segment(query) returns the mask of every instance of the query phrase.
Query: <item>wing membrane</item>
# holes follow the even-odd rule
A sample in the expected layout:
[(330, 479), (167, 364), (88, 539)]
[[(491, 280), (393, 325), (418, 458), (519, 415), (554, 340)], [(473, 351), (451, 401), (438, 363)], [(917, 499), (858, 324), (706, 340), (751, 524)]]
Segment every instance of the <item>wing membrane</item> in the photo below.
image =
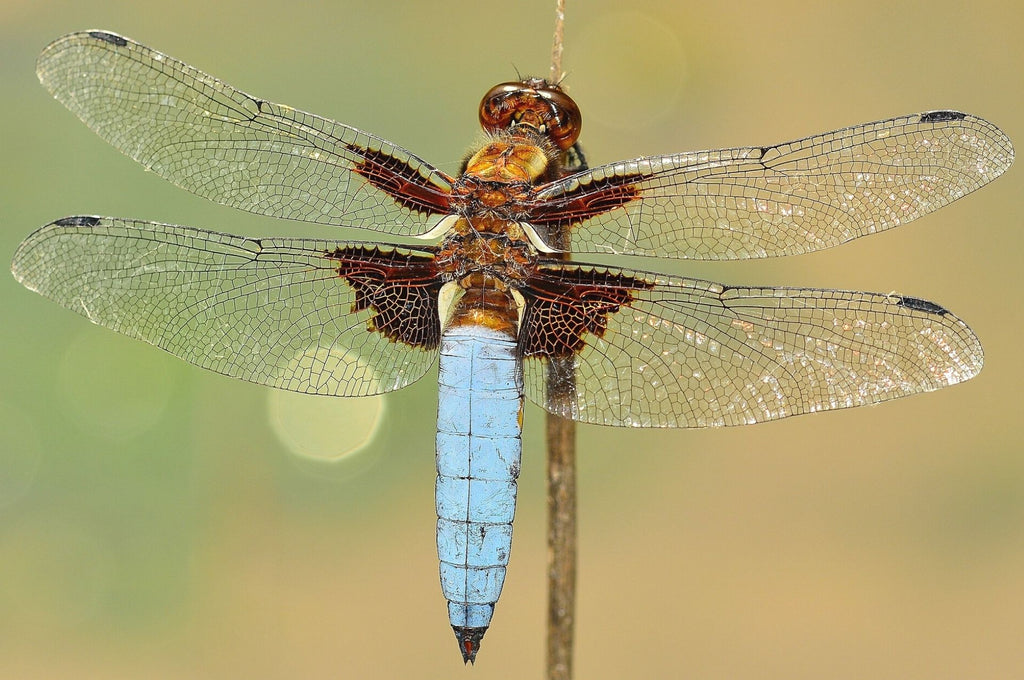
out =
[[(374, 310), (357, 302), (356, 288), (339, 276), (337, 254), (347, 248), (354, 253), (370, 252), (374, 245), (293, 239), (252, 239), (160, 223), (110, 218), (68, 217), (39, 229), (22, 243), (15, 255), (11, 270), (20, 283), (101, 325), (155, 345), (197, 366), (255, 383), (304, 393), (339, 396), (363, 396), (395, 390), (420, 378), (436, 357), (436, 341), (417, 346), (394, 341), (372, 328)], [(396, 248), (387, 254), (432, 257), (430, 252)]]
[(1007, 136), (986, 120), (954, 111), (937, 111), (869, 123), (768, 147), (747, 147), (642, 158), (594, 168), (543, 187), (527, 211), (542, 230), (570, 228), (572, 251), (713, 260), (760, 258), (812, 252), (904, 224), (962, 197), (998, 177), (1013, 163), (1013, 148)]
[(160, 176), (193, 193), (253, 213), (325, 224), (351, 226), (400, 235), (418, 235), (436, 226), (447, 204), (451, 178), (407, 151), (373, 135), (330, 120), (250, 96), (182, 62), (115, 34), (95, 31), (65, 35), (46, 48), (38, 60), (37, 75), (46, 88), (106, 141)]
[[(526, 357), (524, 370), (529, 398), (552, 413), (587, 423), (647, 427), (703, 427), (748, 424), (817, 411), (857, 406), (933, 390), (970, 379), (981, 370), (984, 355), (978, 339), (964, 323), (937, 304), (903, 296), (819, 289), (726, 287), (712, 282), (611, 269), (592, 270), (586, 265), (550, 265), (543, 266), (538, 274), (550, 291), (582, 281), (598, 300), (618, 300), (624, 304), (593, 325), (581, 349), (566, 359), (575, 385), (568, 383), (568, 400), (547, 393), (547, 359)], [(626, 281), (630, 300), (624, 301), (622, 282)], [(579, 304), (567, 300), (569, 310)], [(606, 279), (610, 290), (600, 290)]]

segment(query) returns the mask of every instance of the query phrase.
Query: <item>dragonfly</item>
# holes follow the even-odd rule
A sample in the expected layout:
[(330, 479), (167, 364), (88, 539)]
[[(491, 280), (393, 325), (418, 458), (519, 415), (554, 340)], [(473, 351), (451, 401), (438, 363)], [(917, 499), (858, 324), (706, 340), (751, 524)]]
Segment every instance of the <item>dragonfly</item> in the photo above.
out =
[(64, 217), (31, 233), (14, 255), (12, 272), (20, 283), (93, 322), (152, 344), (197, 366), (258, 384), (309, 394), (355, 397), (385, 393), (413, 384), (438, 362), (436, 513), (441, 586), (463, 661), (474, 661), (503, 587), (511, 546), (525, 397), (552, 414), (584, 423), (621, 427), (698, 428), (754, 424), (800, 414), (872, 404), (967, 381), (983, 368), (983, 348), (970, 327), (939, 304), (907, 295), (807, 288), (734, 285), (575, 261), (569, 253), (705, 260), (764, 258), (814, 252), (907, 223), (984, 186), (1013, 163), (1012, 142), (997, 127), (979, 117), (952, 110), (928, 111), (840, 129), (785, 143), (643, 157), (589, 168), (578, 142), (582, 121), (579, 108), (558, 83), (532, 78), (500, 84), (485, 94), (478, 110), (484, 138), (453, 176), (385, 139), (338, 122), (254, 97), (174, 58), (110, 31), (66, 34), (43, 50), (36, 69), (43, 86), (99, 135), (152, 172), (199, 196), (257, 214), (410, 238), (412, 245), (287, 237), (252, 238), (151, 221), (84, 215)]

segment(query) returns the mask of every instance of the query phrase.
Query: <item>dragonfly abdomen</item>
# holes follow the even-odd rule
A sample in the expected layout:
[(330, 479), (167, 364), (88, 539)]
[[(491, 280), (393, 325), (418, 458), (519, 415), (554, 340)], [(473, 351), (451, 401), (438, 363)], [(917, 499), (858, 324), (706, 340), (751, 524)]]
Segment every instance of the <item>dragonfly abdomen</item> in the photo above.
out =
[(523, 391), (522, 373), (517, 356), (515, 334), (480, 325), (457, 325), (445, 331), (440, 349), (436, 500), (438, 518), (437, 541), (442, 589), (449, 604), (449, 617), (465, 660), (473, 660), (501, 592), (510, 551), (517, 482), (520, 468)]

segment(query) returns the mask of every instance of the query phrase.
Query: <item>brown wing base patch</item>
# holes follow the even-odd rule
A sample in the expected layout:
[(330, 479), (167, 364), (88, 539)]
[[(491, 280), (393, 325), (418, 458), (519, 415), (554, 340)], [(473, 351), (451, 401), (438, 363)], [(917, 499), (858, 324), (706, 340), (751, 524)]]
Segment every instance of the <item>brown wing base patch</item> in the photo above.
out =
[(524, 356), (569, 357), (583, 349), (587, 341), (586, 333), (601, 338), (607, 329), (609, 316), (634, 301), (634, 291), (645, 290), (654, 286), (653, 282), (605, 271), (566, 266), (555, 268), (541, 268), (529, 278), (521, 292), (527, 301), (520, 338), (521, 349)]
[[(582, 185), (555, 198), (534, 203), (527, 203), (525, 220), (537, 227), (544, 227), (550, 230), (565, 230), (586, 220), (625, 205), (640, 197), (640, 191), (634, 183), (645, 176), (641, 174), (623, 174), (608, 177)], [(538, 189), (543, 192), (544, 187)]]
[(433, 257), (373, 247), (338, 247), (324, 256), (335, 262), (335, 271), (356, 291), (352, 312), (370, 309), (374, 311), (368, 322), (368, 330), (379, 332), (391, 340), (415, 347), (432, 350), (438, 346), (440, 338), (440, 324), (438, 310), (438, 294), (443, 284)]
[(387, 194), (401, 206), (422, 214), (448, 214), (451, 210), (450, 193), (433, 184), (415, 168), (405, 161), (378, 150), (374, 150), (352, 144), (347, 147), (364, 159), (352, 168), (373, 186)]

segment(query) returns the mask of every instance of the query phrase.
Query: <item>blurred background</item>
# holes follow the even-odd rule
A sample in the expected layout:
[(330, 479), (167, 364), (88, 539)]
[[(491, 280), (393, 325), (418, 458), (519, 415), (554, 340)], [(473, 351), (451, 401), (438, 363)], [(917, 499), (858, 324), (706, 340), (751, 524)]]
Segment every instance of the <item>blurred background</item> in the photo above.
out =
[[(991, 186), (913, 225), (818, 254), (772, 261), (716, 264), (625, 262), (737, 284), (807, 285), (907, 293), (941, 303), (969, 322), (985, 344), (986, 369), (966, 385), (879, 406), (803, 417), (760, 426), (712, 431), (642, 431), (579, 427), (580, 560), (576, 666), (579, 677), (827, 678), (1004, 678), (1024, 676), (1024, 468), (1021, 167)], [(464, 672), (439, 590), (434, 542), (433, 451), (436, 373), (380, 401), (299, 398), (203, 372), (142, 343), (129, 341), (24, 290), (9, 275), (0, 284), (0, 678), (158, 678), (437, 677)], [(160, 180), (107, 146), (37, 85), (34, 60), (48, 42), (74, 29), (109, 28), (173, 55), (254, 94), (371, 130), (452, 173), (476, 138), (476, 103), (489, 87), (518, 73), (547, 75), (554, 3), (402, 2), (71, 2), (4, 0), (0, 5), (0, 136), (0, 250), (7, 258), (33, 229), (62, 216), (82, 213), (145, 218), (251, 235), (367, 236), (246, 215), (196, 198)], [(957, 108), (984, 116), (1024, 146), (1024, 7), (1018, 2), (697, 3), (589, 1), (568, 3), (564, 81), (584, 112), (583, 142), (592, 165), (656, 153), (782, 141), (859, 122), (936, 108)], [(477, 678), (542, 676), (545, 645), (545, 492), (542, 412), (529, 406), (514, 552), (502, 598), (473, 674)]]

